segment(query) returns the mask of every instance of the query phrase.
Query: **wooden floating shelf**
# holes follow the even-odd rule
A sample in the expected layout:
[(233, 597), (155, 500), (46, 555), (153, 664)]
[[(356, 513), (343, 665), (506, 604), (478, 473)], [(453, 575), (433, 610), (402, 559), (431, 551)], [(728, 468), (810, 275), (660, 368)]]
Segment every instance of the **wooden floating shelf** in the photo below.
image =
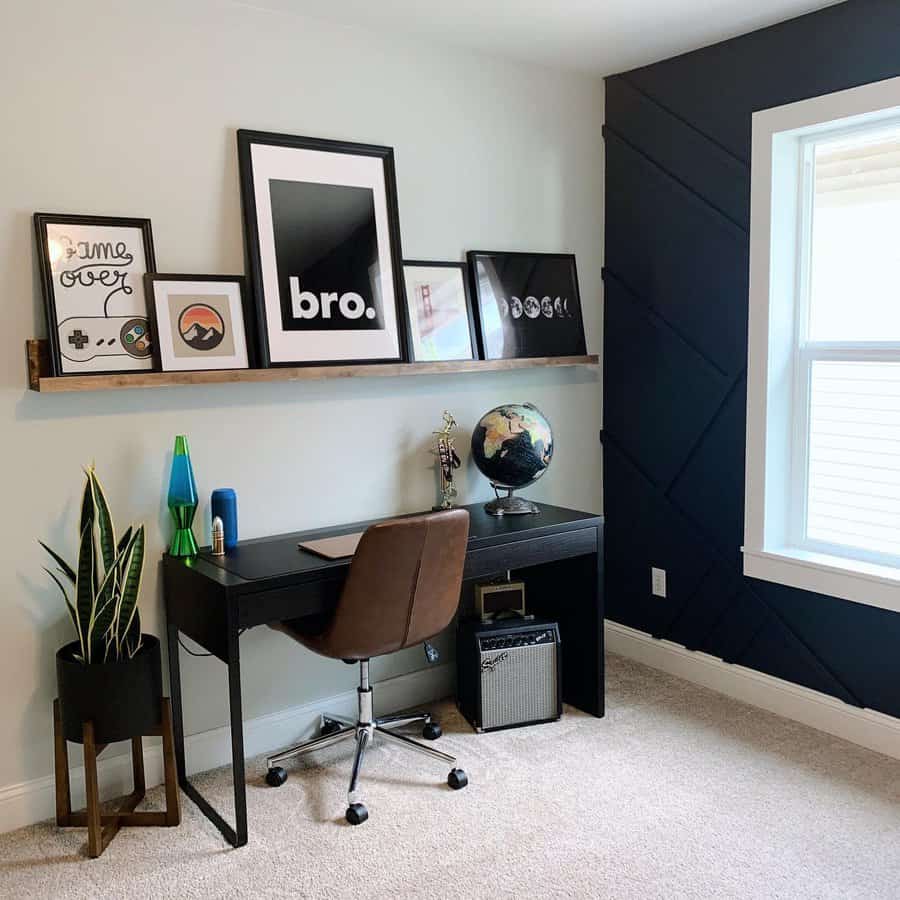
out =
[(30, 339), (26, 344), (30, 390), (45, 393), (74, 392), (195, 385), (319, 380), (333, 378), (378, 377), (493, 372), (549, 367), (595, 366), (599, 363), (598, 355), (492, 360), (316, 366), (194, 372), (154, 372), (127, 374), (50, 376), (47, 341)]

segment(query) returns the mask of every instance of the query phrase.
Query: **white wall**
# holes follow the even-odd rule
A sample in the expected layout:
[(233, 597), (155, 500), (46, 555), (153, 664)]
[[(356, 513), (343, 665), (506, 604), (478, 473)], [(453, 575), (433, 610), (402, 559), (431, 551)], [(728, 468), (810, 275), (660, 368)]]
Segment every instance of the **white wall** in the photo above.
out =
[[(233, 273), (244, 270), (234, 130), (239, 127), (388, 144), (396, 150), (403, 249), (406, 258), (460, 259), (467, 248), (571, 250), (577, 254), (590, 352), (600, 349), (603, 164), (601, 134), (603, 94), (600, 81), (550, 71), (226, 3), (166, 1), (142, 4), (83, 0), (76, 7), (44, 2), (3, 3), (0, 108), (3, 154), (0, 170), (0, 467), (3, 473), (0, 567), (0, 788), (51, 772), (50, 704), (55, 692), (54, 651), (71, 636), (63, 607), (43, 571), (37, 537), (73, 556), (81, 465), (95, 459), (119, 522), (142, 519), (149, 525), (149, 553), (142, 607), (147, 631), (163, 632), (157, 561), (171, 532), (164, 497), (174, 434), (188, 433), (201, 494), (226, 484), (238, 490), (242, 537), (253, 536), (424, 508), (433, 502), (434, 477), (426, 447), (444, 408), (453, 410), (465, 435), (483, 411), (503, 401), (531, 400), (546, 412), (555, 427), (558, 451), (549, 474), (529, 494), (537, 499), (591, 509), (600, 509), (600, 385), (597, 371), (575, 370), (289, 384), (192, 387), (96, 394), (40, 395), (26, 390), (23, 341), (47, 333), (36, 273), (31, 221), (33, 211), (145, 216), (152, 218), (159, 271)], [(281, 636), (262, 628), (243, 637), (246, 716), (254, 716), (346, 689), (355, 675), (350, 669), (309, 655)], [(213, 660), (183, 659), (188, 731), (209, 729), (226, 722), (224, 667)], [(377, 678), (422, 666), (421, 650), (379, 661)], [(490, 488), (468, 464), (461, 473), (462, 500), (486, 499)]]

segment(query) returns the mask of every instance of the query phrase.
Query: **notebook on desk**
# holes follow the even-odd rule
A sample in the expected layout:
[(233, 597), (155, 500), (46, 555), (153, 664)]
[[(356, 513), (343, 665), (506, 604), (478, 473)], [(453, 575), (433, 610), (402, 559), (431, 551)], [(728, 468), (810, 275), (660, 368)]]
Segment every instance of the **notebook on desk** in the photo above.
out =
[(353, 556), (364, 532), (356, 532), (354, 533), (307, 541), (298, 543), (298, 547), (327, 559), (338, 559)]

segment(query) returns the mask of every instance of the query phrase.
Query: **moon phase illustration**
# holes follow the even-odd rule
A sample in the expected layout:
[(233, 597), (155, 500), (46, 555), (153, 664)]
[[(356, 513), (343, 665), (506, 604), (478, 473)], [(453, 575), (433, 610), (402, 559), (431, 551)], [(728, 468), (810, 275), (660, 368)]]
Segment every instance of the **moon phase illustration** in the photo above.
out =
[(545, 318), (552, 318), (554, 310), (553, 302), (549, 296), (544, 296), (541, 301), (541, 309)]
[(554, 302), (554, 306), (556, 314), (559, 318), (564, 316), (563, 306), (561, 297), (557, 296)]
[(539, 302), (534, 296), (527, 296), (524, 303), (524, 307), (525, 313), (529, 318), (533, 319), (540, 315), (541, 307)]
[(510, 311), (514, 319), (518, 319), (522, 316), (523, 310), (522, 300), (515, 296), (511, 298)]

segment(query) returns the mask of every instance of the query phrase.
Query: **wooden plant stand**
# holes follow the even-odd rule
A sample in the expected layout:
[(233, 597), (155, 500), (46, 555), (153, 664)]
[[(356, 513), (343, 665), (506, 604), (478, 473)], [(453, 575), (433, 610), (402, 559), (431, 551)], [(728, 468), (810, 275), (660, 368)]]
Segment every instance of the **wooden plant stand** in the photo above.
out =
[(95, 743), (93, 723), (83, 722), (83, 739), (86, 797), (86, 810), (73, 813), (71, 805), (67, 743), (63, 732), (59, 700), (54, 700), (54, 726), (56, 793), (56, 820), (60, 827), (88, 827), (88, 857), (98, 858), (123, 826), (177, 826), (180, 821), (180, 812), (170, 699), (162, 698), (162, 723), (149, 736), (162, 736), (166, 801), (165, 812), (145, 811), (135, 812), (136, 807), (143, 800), (146, 790), (141, 736), (132, 737), (132, 761), (134, 790), (124, 799), (117, 812), (101, 813), (97, 772), (97, 759), (107, 745)]

